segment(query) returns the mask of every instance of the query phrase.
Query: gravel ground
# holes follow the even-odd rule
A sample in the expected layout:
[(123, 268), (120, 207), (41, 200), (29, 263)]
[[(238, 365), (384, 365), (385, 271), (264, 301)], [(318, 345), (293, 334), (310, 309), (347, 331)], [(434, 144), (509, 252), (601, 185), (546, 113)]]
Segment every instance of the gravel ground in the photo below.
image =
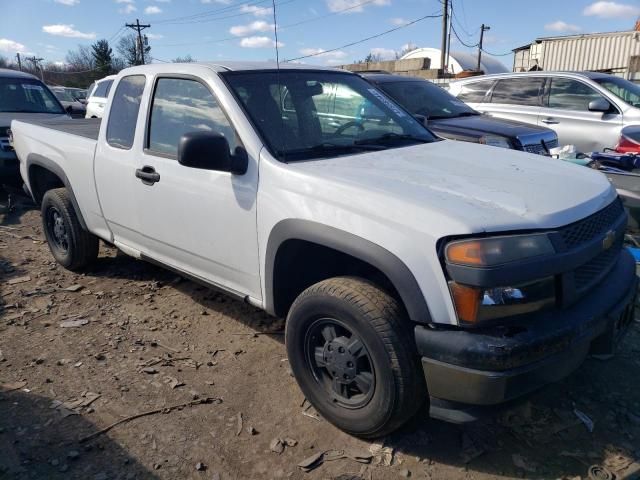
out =
[[(283, 323), (242, 303), (103, 246), (94, 271), (80, 276), (56, 266), (43, 239), (39, 213), (23, 199), (12, 214), (0, 213), (0, 479), (277, 479), (486, 479), (490, 478), (587, 479), (592, 466), (621, 478), (631, 478), (640, 461), (640, 326), (637, 319), (615, 358), (607, 362), (589, 360), (566, 381), (545, 388), (520, 407), (480, 424), (462, 427), (428, 419), (422, 414), (401, 431), (372, 444), (346, 435), (323, 420), (307, 405), (290, 372), (283, 343)], [(308, 457), (326, 451), (326, 461), (308, 473), (297, 465)]]

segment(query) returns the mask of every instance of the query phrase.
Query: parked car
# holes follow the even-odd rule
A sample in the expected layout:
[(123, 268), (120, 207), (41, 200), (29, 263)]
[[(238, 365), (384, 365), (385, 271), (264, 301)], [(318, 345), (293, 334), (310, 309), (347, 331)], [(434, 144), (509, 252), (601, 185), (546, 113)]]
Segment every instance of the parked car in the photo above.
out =
[(601, 151), (605, 148), (613, 148), (619, 140), (621, 130), (624, 126), (640, 123), (640, 86), (618, 77), (601, 73), (585, 72), (528, 72), (475, 77), (451, 82), (449, 91), (459, 99), (467, 103), (477, 110), (499, 118), (511, 119), (549, 127), (557, 133), (561, 145), (573, 144), (581, 152)]
[(85, 118), (102, 118), (107, 100), (113, 81), (117, 77), (114, 75), (110, 75), (94, 83), (93, 85), (87, 101)]
[(25, 73), (7, 69), (0, 69), (0, 184), (6, 184), (12, 186), (18, 186), (22, 184), (19, 172), (19, 163), (14, 151), (9, 142), (9, 128), (12, 120), (21, 119), (65, 118), (67, 115), (62, 105), (46, 86), (35, 76)]
[(471, 142), (547, 155), (549, 149), (558, 147), (558, 138), (553, 130), (546, 128), (515, 121), (489, 117), (473, 109), (437, 85), (421, 78), (395, 75), (384, 73), (366, 73), (360, 75), (387, 94), (411, 113), (423, 117), (428, 128), (444, 138)]
[(124, 69), (115, 80), (102, 122), (87, 119), (70, 122), (13, 121), (13, 140), (28, 190), (41, 208), (44, 233), (54, 259), (72, 271), (88, 269), (97, 256), (100, 238), (129, 254), (161, 265), (230, 294), (273, 315), (286, 318), (285, 342), (290, 366), (306, 398), (328, 420), (349, 433), (365, 437), (382, 437), (407, 422), (428, 398), (431, 416), (457, 422), (473, 421), (485, 407), (520, 397), (573, 371), (589, 353), (608, 356), (633, 319), (637, 283), (634, 258), (622, 247), (627, 218), (614, 189), (601, 173), (553, 159), (438, 138), (390, 98), (357, 75), (340, 70), (292, 64), (226, 62), (222, 64), (155, 64)]
[(73, 118), (84, 118), (86, 113), (86, 106), (77, 100), (73, 96), (66, 88), (62, 87), (50, 87), (51, 90), (63, 106), (69, 115)]
[(87, 90), (83, 89), (70, 87), (66, 87), (66, 89), (73, 97), (76, 100), (84, 105), (86, 105), (87, 101)]
[(615, 151), (622, 153), (636, 153), (640, 154), (640, 124), (625, 127), (621, 130), (620, 137), (615, 147)]

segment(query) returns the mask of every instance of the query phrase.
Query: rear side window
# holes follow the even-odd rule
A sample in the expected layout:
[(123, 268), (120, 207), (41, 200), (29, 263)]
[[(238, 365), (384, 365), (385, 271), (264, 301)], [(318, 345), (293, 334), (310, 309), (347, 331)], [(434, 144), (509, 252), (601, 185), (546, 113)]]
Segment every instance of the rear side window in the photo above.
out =
[(511, 78), (507, 79), (499, 80), (493, 90), (491, 103), (511, 104), (527, 106), (539, 106), (540, 91), (543, 83), (543, 78)]
[(180, 78), (160, 78), (157, 82), (152, 105), (148, 137), (148, 150), (172, 157), (177, 157), (178, 143), (184, 133), (200, 131), (209, 131), (223, 134), (229, 143), (232, 154), (238, 144), (234, 130), (214, 96), (205, 85), (195, 80)]
[(460, 89), (460, 93), (456, 96), (461, 100), (470, 103), (481, 103), (483, 102), (488, 91), (492, 87), (493, 81), (491, 80), (482, 81), (474, 82), (467, 84), (463, 84)]
[(92, 97), (95, 97), (106, 98), (108, 95), (113, 82), (113, 80), (105, 80), (107, 81), (99, 82), (97, 85), (94, 92), (92, 93)]
[(579, 111), (588, 111), (588, 106), (591, 101), (601, 98), (600, 94), (586, 84), (575, 80), (564, 78), (552, 78), (549, 94), (549, 108), (554, 108)]
[(117, 148), (128, 149), (132, 147), (135, 134), (136, 126), (140, 104), (145, 84), (146, 79), (144, 75), (133, 75), (124, 77), (118, 84), (116, 91), (113, 97), (108, 121), (107, 132), (107, 142), (112, 146)]

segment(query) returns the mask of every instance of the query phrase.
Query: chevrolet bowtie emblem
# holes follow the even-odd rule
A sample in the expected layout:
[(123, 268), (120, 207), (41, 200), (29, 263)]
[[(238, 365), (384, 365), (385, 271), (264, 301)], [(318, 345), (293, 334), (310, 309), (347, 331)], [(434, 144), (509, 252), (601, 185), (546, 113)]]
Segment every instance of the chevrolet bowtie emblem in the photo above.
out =
[(613, 246), (615, 239), (616, 236), (614, 231), (611, 230), (606, 233), (602, 243), (603, 250), (607, 250)]

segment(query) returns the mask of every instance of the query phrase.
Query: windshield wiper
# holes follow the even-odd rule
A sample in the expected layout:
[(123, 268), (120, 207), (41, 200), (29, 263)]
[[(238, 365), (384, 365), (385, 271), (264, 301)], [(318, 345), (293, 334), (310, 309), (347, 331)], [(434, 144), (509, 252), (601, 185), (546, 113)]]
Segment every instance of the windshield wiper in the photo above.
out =
[(310, 147), (306, 147), (286, 150), (278, 150), (276, 153), (280, 156), (284, 157), (293, 156), (301, 156), (309, 155), (313, 156), (318, 155), (336, 153), (336, 154), (343, 153), (359, 152), (365, 150), (380, 150), (386, 148), (379, 145), (361, 145), (356, 142), (348, 144), (336, 144), (328, 142), (324, 142)]
[(473, 111), (471, 112), (462, 112), (455, 115), (457, 117), (464, 117), (482, 115), (480, 114), (482, 113)]
[(432, 140), (427, 139), (417, 136), (409, 134), (399, 134), (391, 132), (379, 136), (365, 139), (358, 140), (354, 142), (357, 145), (384, 144), (391, 140), (391, 141), (398, 140), (403, 140), (416, 142), (423, 143), (430, 143)]

